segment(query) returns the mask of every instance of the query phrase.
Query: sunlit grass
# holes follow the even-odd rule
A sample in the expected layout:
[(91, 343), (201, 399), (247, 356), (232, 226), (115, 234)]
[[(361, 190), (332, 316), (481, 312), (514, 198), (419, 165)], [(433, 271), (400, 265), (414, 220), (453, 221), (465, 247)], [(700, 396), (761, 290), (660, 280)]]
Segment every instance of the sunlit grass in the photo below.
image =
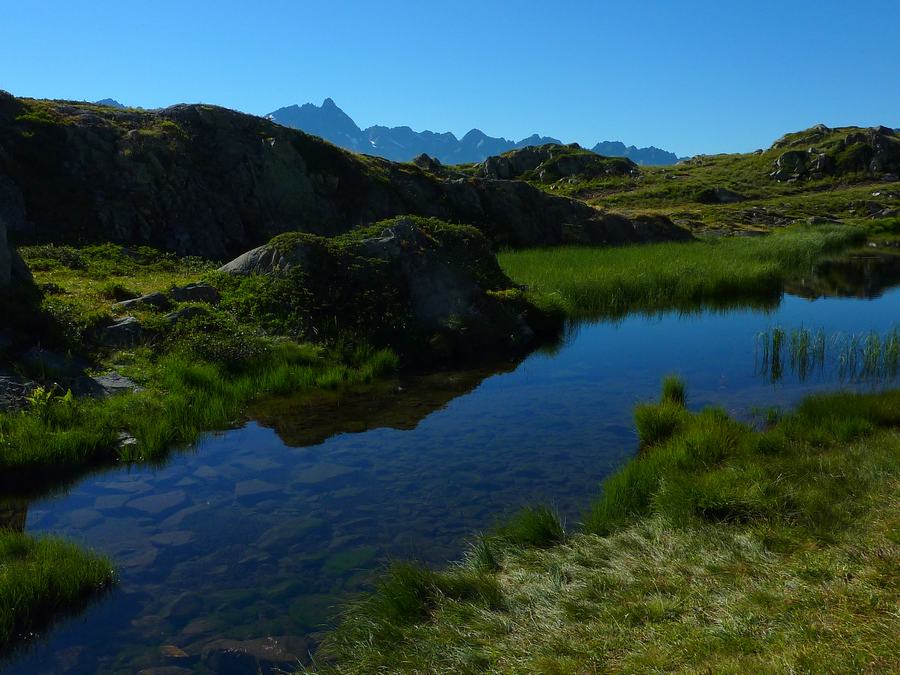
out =
[(80, 550), (73, 545), (52, 537), (34, 538), (24, 534), (0, 529), (0, 651), (4, 651), (9, 644), (33, 631), (43, 629), (52, 618), (62, 613), (76, 610), (93, 596), (114, 583), (115, 576), (111, 563), (105, 558)]
[[(397, 357), (388, 350), (370, 350), (354, 363), (346, 364), (336, 362), (315, 346), (281, 342), (261, 354), (236, 373), (219, 364), (198, 361), (178, 351), (163, 357), (155, 364), (153, 386), (142, 392), (122, 395), (103, 400), (77, 400), (56, 397), (39, 411), (33, 407), (20, 412), (0, 414), (0, 475), (7, 486), (22, 485), (23, 478), (39, 485), (60, 476), (104, 462), (159, 459), (175, 444), (193, 442), (202, 431), (227, 427), (238, 421), (243, 407), (257, 397), (370, 382), (397, 369)], [(133, 438), (135, 442), (121, 443), (122, 438)]]
[[(811, 397), (763, 433), (739, 423), (714, 407), (696, 414), (684, 411), (678, 428), (643, 451), (605, 482), (581, 529), (552, 545), (507, 542), (487, 535), (476, 540), (464, 562), (443, 572), (418, 567), (392, 569), (371, 594), (347, 610), (343, 624), (324, 644), (320, 672), (501, 672), (508, 673), (647, 672), (892, 672), (900, 668), (896, 645), (900, 622), (896, 609), (900, 591), (900, 501), (895, 498), (900, 485), (900, 391), (865, 395), (844, 393)], [(671, 399), (645, 407), (677, 406)]]
[(538, 302), (559, 305), (572, 317), (617, 317), (629, 312), (695, 308), (702, 305), (719, 306), (771, 302), (779, 298), (785, 278), (811, 266), (819, 257), (862, 241), (865, 235), (862, 229), (843, 226), (821, 226), (815, 228), (799, 227), (761, 237), (724, 238), (684, 243), (670, 243), (610, 248), (570, 247), (504, 252), (499, 257), (502, 268), (514, 281), (525, 285)]

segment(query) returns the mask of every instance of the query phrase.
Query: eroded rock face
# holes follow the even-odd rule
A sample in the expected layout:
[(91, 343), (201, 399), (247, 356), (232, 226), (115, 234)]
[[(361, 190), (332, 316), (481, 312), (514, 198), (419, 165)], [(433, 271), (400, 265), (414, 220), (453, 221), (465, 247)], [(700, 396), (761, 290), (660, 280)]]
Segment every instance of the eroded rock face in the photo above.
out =
[[(316, 138), (257, 117), (207, 105), (180, 105), (156, 111), (123, 110), (72, 103), (24, 100), (0, 92), (0, 176), (7, 175), (28, 213), (27, 236), (36, 241), (109, 241), (151, 245), (176, 252), (226, 260), (281, 233), (296, 231), (333, 236), (373, 222), (403, 214), (427, 216), (479, 226), (497, 245), (558, 244), (561, 229), (580, 229), (579, 240), (601, 231), (602, 214), (585, 204), (550, 195), (524, 183), (510, 187), (506, 181), (435, 173), (437, 166), (423, 160), (424, 168), (350, 153)], [(677, 228), (668, 227), (652, 235), (655, 241), (684, 236)], [(610, 232), (599, 240), (618, 244)]]
[(421, 345), (428, 343), (455, 353), (525, 346), (532, 342), (536, 334), (527, 317), (531, 308), (498, 266), (487, 239), (474, 227), (449, 225), (432, 219), (400, 217), (358, 233), (333, 240), (307, 235), (284, 235), (227, 263), (219, 271), (235, 275), (265, 275), (296, 283), (296, 291), (288, 294), (310, 298), (305, 307), (322, 306), (321, 315), (312, 308), (306, 320), (312, 327), (368, 311), (360, 303), (371, 297), (379, 312), (366, 320), (368, 327), (387, 337), (391, 346), (408, 339)]

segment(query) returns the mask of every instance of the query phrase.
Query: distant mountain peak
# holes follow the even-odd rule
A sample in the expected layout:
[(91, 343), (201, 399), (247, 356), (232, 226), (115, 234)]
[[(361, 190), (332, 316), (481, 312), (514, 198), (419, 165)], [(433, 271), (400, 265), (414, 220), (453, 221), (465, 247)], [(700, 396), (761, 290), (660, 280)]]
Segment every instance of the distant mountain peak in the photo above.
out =
[[(445, 164), (456, 164), (478, 162), (514, 149), (549, 144), (562, 144), (559, 139), (534, 134), (517, 142), (501, 137), (492, 137), (475, 127), (459, 139), (451, 132), (415, 131), (409, 126), (389, 127), (377, 124), (362, 130), (329, 96), (319, 107), (312, 103), (286, 106), (270, 113), (267, 118), (284, 126), (296, 128), (321, 137), (341, 147), (354, 151), (372, 154), (396, 161), (409, 161), (422, 154), (427, 154)], [(638, 164), (673, 164), (679, 159), (674, 154), (655, 148), (638, 148), (616, 141), (607, 141), (596, 145), (593, 151), (606, 156), (626, 157)]]
[(106, 98), (94, 102), (97, 105), (101, 105), (109, 107), (124, 109), (126, 106), (111, 98)]

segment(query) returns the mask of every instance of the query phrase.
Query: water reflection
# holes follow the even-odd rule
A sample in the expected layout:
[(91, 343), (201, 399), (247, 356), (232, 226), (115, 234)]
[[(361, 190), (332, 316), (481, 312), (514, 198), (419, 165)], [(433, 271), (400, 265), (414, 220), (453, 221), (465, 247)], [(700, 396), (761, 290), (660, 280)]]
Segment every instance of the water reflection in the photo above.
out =
[(821, 261), (808, 275), (791, 280), (786, 286), (787, 292), (810, 299), (826, 297), (851, 297), (872, 299), (880, 297), (886, 290), (900, 283), (900, 252), (870, 250), (853, 254), (838, 259)]

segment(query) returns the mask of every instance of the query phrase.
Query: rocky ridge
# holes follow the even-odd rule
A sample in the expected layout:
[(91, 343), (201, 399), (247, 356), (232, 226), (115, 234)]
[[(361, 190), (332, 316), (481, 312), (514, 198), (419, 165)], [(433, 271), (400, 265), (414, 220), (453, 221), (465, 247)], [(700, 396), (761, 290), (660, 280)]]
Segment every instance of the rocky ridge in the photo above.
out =
[(476, 225), (498, 246), (530, 246), (582, 241), (609, 244), (680, 239), (690, 236), (670, 223), (659, 221), (634, 224), (576, 201), (549, 195), (525, 183), (482, 178), (442, 177), (417, 166), (349, 153), (317, 138), (253, 116), (207, 105), (180, 105), (156, 111), (111, 108), (82, 103), (29, 100), (0, 93), (0, 181), (5, 187), (5, 205), (13, 211), (11, 238), (21, 241), (108, 241), (150, 245), (184, 254), (225, 260), (285, 232), (303, 231), (330, 237), (395, 215), (412, 214)]

